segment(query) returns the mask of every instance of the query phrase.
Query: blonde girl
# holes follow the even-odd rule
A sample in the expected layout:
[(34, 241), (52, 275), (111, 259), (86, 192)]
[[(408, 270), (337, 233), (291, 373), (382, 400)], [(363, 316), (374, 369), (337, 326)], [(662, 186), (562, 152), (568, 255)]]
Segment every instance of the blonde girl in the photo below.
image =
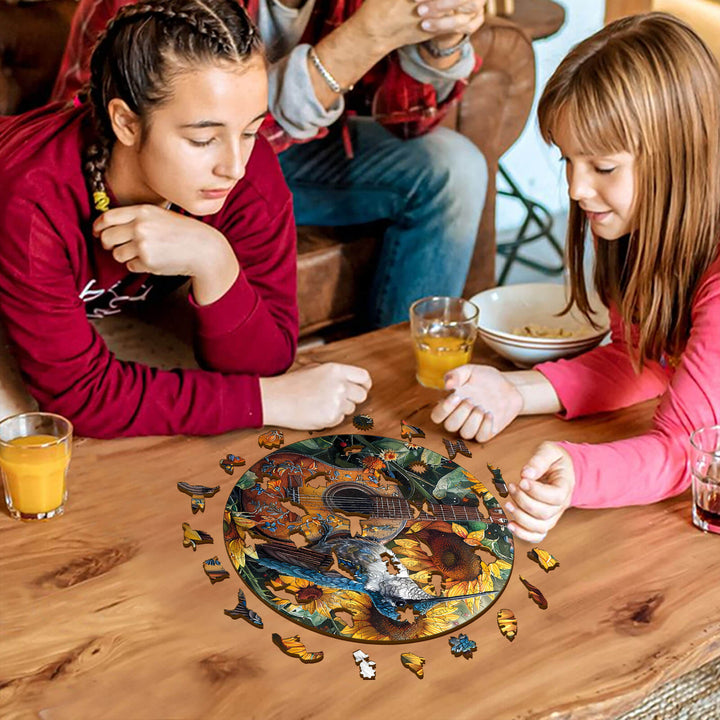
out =
[(538, 116), (543, 138), (558, 147), (566, 167), (570, 199), (568, 254), (572, 298), (586, 314), (591, 311), (583, 271), (584, 248), (589, 234), (595, 247), (594, 287), (611, 314), (612, 342), (573, 359), (541, 364), (529, 371), (503, 373), (485, 366), (465, 366), (446, 375), (446, 388), (454, 391), (433, 409), (433, 419), (465, 437), (486, 442), (521, 414), (558, 413), (566, 419), (613, 410), (661, 396), (650, 430), (639, 436), (597, 445), (544, 442), (522, 469), (519, 482), (510, 485), (511, 528), (518, 537), (534, 542), (543, 538), (568, 507), (605, 507), (649, 503), (683, 492), (691, 482), (686, 467), (689, 434), (694, 428), (720, 423), (720, 72), (717, 61), (693, 30), (670, 14), (652, 13), (615, 21), (573, 49), (550, 78), (539, 103)]

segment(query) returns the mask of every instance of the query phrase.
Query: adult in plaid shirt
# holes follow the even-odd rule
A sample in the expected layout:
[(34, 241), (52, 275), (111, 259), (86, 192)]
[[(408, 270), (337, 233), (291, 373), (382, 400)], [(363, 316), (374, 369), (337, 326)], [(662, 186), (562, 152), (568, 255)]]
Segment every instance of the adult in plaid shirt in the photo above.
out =
[[(438, 125), (451, 104), (461, 96), (470, 75), (480, 65), (467, 38), (483, 24), (485, 0), (304, 0), (243, 0), (266, 44), (270, 81), (270, 112), (261, 130), (278, 153), (285, 177), (293, 194), (297, 224), (339, 226), (385, 219), (387, 225), (370, 296), (369, 325), (379, 327), (406, 319), (410, 302), (425, 295), (461, 295), (464, 286), (486, 193), (488, 168), (477, 146), (459, 134)], [(127, 0), (80, 0), (52, 97), (70, 100), (87, 81), (90, 50), (106, 23)]]

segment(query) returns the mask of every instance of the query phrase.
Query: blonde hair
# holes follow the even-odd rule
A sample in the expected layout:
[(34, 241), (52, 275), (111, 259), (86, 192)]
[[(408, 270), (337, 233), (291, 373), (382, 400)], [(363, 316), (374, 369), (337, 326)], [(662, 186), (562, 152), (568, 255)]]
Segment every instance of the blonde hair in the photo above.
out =
[[(540, 131), (549, 144), (560, 117), (568, 123), (576, 140), (589, 155), (604, 155), (627, 151), (635, 157), (635, 195), (633, 203), (633, 229), (627, 240), (597, 242), (594, 283), (604, 304), (616, 304), (624, 323), (627, 343), (638, 371), (646, 360), (680, 356), (690, 334), (692, 301), (701, 277), (718, 253), (720, 232), (720, 70), (717, 61), (695, 32), (678, 19), (666, 13), (650, 13), (617, 20), (576, 46), (561, 63), (545, 87), (538, 108)], [(570, 201), (567, 247), (572, 299), (586, 315), (591, 316), (583, 270), (587, 220), (577, 201)], [(632, 351), (631, 325), (638, 324), (637, 347)]]

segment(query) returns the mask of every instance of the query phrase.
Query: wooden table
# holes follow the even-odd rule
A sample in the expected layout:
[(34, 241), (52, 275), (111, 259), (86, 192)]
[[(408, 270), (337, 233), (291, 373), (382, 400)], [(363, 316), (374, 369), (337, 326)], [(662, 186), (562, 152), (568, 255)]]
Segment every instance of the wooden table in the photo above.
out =
[[(250, 465), (267, 452), (257, 445), (257, 430), (209, 438), (171, 437), (102, 441), (79, 439), (75, 443), (66, 516), (44, 523), (25, 525), (0, 513), (0, 579), (0, 717), (39, 717), (43, 720), (205, 718), (237, 717), (268, 720), (408, 717), (470, 719), (610, 718), (640, 701), (651, 689), (720, 655), (720, 539), (692, 528), (688, 494), (653, 506), (597, 511), (570, 510), (542, 545), (560, 560), (560, 567), (547, 575), (525, 556), (531, 545), (516, 541), (514, 572), (497, 606), (515, 610), (519, 632), (512, 644), (499, 633), (492, 609), (464, 629), (479, 647), (472, 660), (451, 656), (446, 636), (406, 645), (364, 645), (315, 634), (279, 616), (248, 592), (249, 606), (260, 612), (266, 625), (263, 631), (224, 616), (223, 609), (235, 607), (238, 577), (211, 586), (202, 569), (202, 560), (216, 554), (230, 567), (222, 539), (222, 511), (236, 479), (221, 472), (217, 461), (229, 451), (244, 456)], [(301, 360), (331, 360), (361, 364), (371, 370), (376, 384), (362, 411), (374, 416), (376, 434), (398, 437), (401, 417), (426, 430), (425, 446), (444, 454), (441, 436), (428, 415), (439, 394), (416, 385), (407, 328), (400, 326), (310, 351)], [(513, 479), (537, 443), (544, 439), (603, 440), (637, 434), (649, 425), (652, 403), (619, 413), (566, 423), (551, 417), (522, 419), (460, 464), (489, 482), (486, 462), (500, 465), (506, 479)], [(282, 654), (271, 642), (272, 631), (288, 637), (299, 632), (311, 650), (324, 650), (325, 660), (310, 666)], [(180, 481), (223, 486), (201, 515), (191, 516), (189, 499), (174, 487)], [(215, 535), (216, 544), (193, 551), (182, 546), (181, 524), (186, 521)], [(361, 680), (351, 654), (361, 646), (377, 664), (377, 679)], [(425, 678), (421, 681), (401, 666), (399, 655), (409, 650), (426, 657)], [(517, 575), (522, 574), (544, 591), (550, 607), (542, 612), (529, 599)], [(307, 433), (286, 432), (286, 444), (307, 437)], [(337, 430), (351, 431), (349, 421)]]

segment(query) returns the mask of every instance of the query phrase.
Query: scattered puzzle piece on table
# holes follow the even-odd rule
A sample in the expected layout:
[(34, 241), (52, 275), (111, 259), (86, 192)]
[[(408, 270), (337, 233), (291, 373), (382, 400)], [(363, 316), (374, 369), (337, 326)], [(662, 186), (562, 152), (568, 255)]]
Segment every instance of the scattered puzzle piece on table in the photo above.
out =
[(224, 612), (227, 616), (234, 620), (235, 619), (242, 618), (256, 627), (263, 628), (263, 622), (260, 616), (254, 611), (248, 608), (245, 595), (242, 589), (238, 589), (238, 603), (234, 609), (225, 609)]
[(198, 544), (211, 544), (214, 542), (211, 535), (201, 530), (195, 530), (186, 522), (182, 524), (184, 534), (183, 543), (183, 547), (192, 547), (195, 552)]
[(229, 454), (224, 458), (219, 461), (220, 466), (227, 474), (232, 475), (235, 467), (239, 467), (245, 464), (245, 460), (241, 457), (237, 456), (233, 454)]
[(203, 562), (203, 568), (211, 582), (211, 584), (214, 584), (228, 578), (229, 574), (223, 567), (217, 555), (214, 557)]
[(499, 468), (487, 462), (487, 466), (491, 473), (493, 477), (493, 482), (500, 496), (504, 498), (508, 496), (508, 489), (501, 472)]
[(376, 673), (375, 667), (376, 663), (369, 660), (369, 656), (360, 649), (352, 653), (356, 664), (359, 668), (360, 674), (363, 679), (375, 679)]
[(560, 564), (556, 558), (546, 551), (537, 547), (526, 553), (530, 559), (535, 561), (547, 572), (551, 571)]
[(464, 440), (460, 439), (454, 440), (454, 441), (443, 438), (443, 442), (446, 448), (447, 453), (450, 460), (454, 459), (458, 453), (464, 455), (465, 457), (472, 458), (472, 454), (465, 444)]
[(517, 634), (517, 621), (513, 612), (508, 609), (500, 609), (497, 614), (497, 620), (500, 631), (508, 640), (513, 641)]
[(405, 667), (415, 674), (418, 678), (422, 679), (424, 676), (424, 670), (423, 666), (425, 663), (425, 658), (419, 656), (413, 653), (404, 653), (400, 655), (403, 666)]
[(284, 444), (284, 435), (282, 431), (278, 430), (271, 430), (259, 435), (258, 440), (258, 445), (270, 449), (279, 447)]
[(425, 434), (423, 430), (416, 426), (410, 424), (403, 420), (401, 420), (401, 437), (410, 442), (414, 438), (425, 438)]
[(448, 640), (451, 648), (451, 652), (455, 657), (463, 656), (467, 659), (470, 659), (477, 648), (476, 643), (470, 640), (467, 635), (463, 633), (456, 637), (454, 635)]
[(220, 489), (219, 485), (213, 488), (202, 485), (191, 485), (185, 482), (177, 482), (177, 489), (191, 497), (191, 508), (194, 515), (199, 511), (204, 512), (205, 506), (205, 498), (213, 497)]
[(309, 652), (300, 640), (298, 635), (288, 638), (283, 638), (277, 633), (272, 633), (272, 641), (285, 653), (291, 656), (296, 657), (303, 663), (313, 663), (321, 661), (324, 656), (324, 652)]
[(547, 600), (539, 589), (530, 583), (520, 575), (519, 578), (528, 590), (528, 596), (537, 604), (540, 609), (547, 609), (548, 605)]
[(367, 415), (356, 415), (353, 419), (353, 424), (356, 429), (363, 431), (369, 430), (373, 428), (374, 424), (373, 418)]

